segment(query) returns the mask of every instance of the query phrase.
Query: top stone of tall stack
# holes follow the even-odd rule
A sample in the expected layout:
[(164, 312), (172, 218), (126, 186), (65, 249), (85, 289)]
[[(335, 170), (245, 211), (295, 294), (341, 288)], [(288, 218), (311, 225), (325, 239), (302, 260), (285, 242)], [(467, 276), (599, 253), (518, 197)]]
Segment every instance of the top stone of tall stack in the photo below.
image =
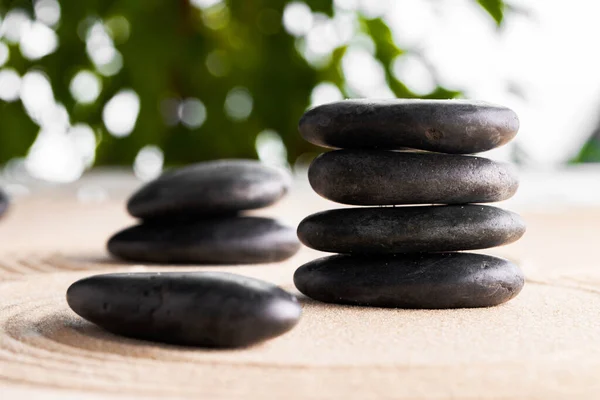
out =
[(359, 99), (340, 101), (319, 106), (307, 111), (299, 122), (300, 133), (307, 141), (320, 146), (334, 148), (371, 148), (386, 150), (398, 150), (408, 148), (454, 154), (471, 154), (486, 151), (504, 145), (516, 135), (519, 127), (519, 121), (516, 113), (509, 108), (484, 102), (465, 100), (424, 100), (402, 99), (376, 100)]

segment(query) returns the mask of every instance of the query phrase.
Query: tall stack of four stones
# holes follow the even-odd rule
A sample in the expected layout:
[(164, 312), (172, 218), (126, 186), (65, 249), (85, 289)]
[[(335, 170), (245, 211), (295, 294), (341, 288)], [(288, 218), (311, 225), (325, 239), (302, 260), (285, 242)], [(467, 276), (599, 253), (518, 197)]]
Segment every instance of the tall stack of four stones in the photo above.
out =
[[(495, 207), (477, 204), (500, 201), (510, 198), (517, 190), (518, 180), (515, 170), (511, 165), (469, 155), (498, 147), (510, 141), (517, 133), (519, 124), (516, 114), (508, 108), (487, 103), (462, 100), (396, 100), (349, 100), (323, 105), (309, 110), (301, 119), (299, 129), (304, 138), (315, 145), (340, 149), (321, 154), (309, 167), (309, 180), (312, 188), (323, 197), (342, 204), (372, 207), (334, 209), (308, 216), (298, 226), (298, 236), (305, 245), (317, 250), (341, 254), (315, 260), (300, 267), (293, 276), (296, 287), (307, 296), (323, 302), (369, 306), (411, 308), (449, 308), (494, 306), (510, 300), (520, 292), (524, 283), (523, 274), (517, 266), (507, 260), (482, 254), (466, 253), (461, 251), (490, 248), (514, 242), (524, 234), (525, 224), (517, 214)], [(380, 207), (396, 205), (411, 205), (406, 207)]]

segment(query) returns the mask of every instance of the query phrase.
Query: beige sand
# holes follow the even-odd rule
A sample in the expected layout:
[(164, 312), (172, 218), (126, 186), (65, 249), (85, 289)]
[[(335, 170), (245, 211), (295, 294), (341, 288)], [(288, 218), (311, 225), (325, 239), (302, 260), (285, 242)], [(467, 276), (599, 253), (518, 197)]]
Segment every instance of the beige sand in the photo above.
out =
[[(70, 193), (50, 192), (19, 201), (0, 225), (0, 398), (87, 399), (126, 398), (265, 399), (309, 398), (340, 399), (397, 398), (499, 398), (522, 399), (578, 398), (596, 399), (600, 390), (600, 267), (596, 253), (600, 231), (600, 209), (560, 210), (525, 214), (530, 230), (520, 243), (487, 252), (518, 260), (529, 279), (521, 295), (506, 305), (488, 309), (429, 311), (374, 309), (326, 305), (303, 299), (304, 315), (300, 325), (288, 334), (257, 347), (235, 351), (211, 351), (165, 346), (113, 336), (79, 318), (67, 308), (63, 294), (70, 283), (84, 276), (100, 272), (173, 270), (169, 266), (154, 267), (121, 264), (106, 257), (103, 244), (112, 232), (132, 222), (123, 210), (121, 196), (102, 203), (81, 203)], [(283, 264), (214, 268), (266, 279), (294, 291), (291, 278), (296, 267), (321, 254), (306, 249)], [(316, 210), (334, 206), (303, 189), (279, 205), (259, 213), (278, 215), (291, 223)]]

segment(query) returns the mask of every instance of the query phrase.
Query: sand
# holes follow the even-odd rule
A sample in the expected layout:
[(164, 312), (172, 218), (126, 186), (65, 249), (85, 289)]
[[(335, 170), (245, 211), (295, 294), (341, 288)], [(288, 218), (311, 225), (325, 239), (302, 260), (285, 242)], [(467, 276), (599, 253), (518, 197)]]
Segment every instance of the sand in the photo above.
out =
[[(528, 278), (525, 288), (517, 298), (502, 306), (486, 309), (440, 310), (394, 310), (325, 305), (301, 297), (304, 312), (301, 324), (284, 336), (247, 350), (213, 351), (161, 345), (117, 337), (79, 318), (68, 308), (63, 293), (74, 280), (96, 273), (123, 271), (158, 271), (189, 269), (224, 270), (268, 280), (296, 293), (292, 283), (292, 272), (303, 263), (323, 254), (307, 249), (284, 263), (258, 266), (184, 267), (132, 265), (109, 259), (103, 247), (110, 234), (132, 222), (123, 209), (124, 193), (106, 199), (78, 200), (73, 192), (50, 190), (18, 200), (0, 226), (0, 398), (83, 399), (132, 398), (255, 399), (367, 399), (371, 398), (442, 399), (458, 398), (509, 399), (597, 398), (600, 386), (600, 267), (595, 251), (600, 231), (600, 208), (525, 210), (528, 232), (521, 242), (486, 252), (507, 257), (521, 264)], [(279, 205), (258, 212), (263, 215), (276, 215), (293, 225), (308, 213), (336, 206), (302, 188)]]

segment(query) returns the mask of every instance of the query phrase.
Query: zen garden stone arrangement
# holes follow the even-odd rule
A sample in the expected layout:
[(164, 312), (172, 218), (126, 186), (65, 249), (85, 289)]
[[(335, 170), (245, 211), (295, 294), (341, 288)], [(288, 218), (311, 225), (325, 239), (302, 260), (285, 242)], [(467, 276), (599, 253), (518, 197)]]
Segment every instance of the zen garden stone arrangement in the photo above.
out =
[[(519, 125), (517, 115), (508, 108), (480, 102), (455, 100), (443, 101), (413, 100), (348, 100), (320, 106), (308, 111), (300, 121), (299, 129), (305, 139), (318, 145), (343, 149), (329, 152), (318, 157), (309, 167), (309, 181), (315, 191), (327, 199), (344, 204), (370, 207), (330, 210), (309, 216), (300, 223), (297, 235), (305, 245), (317, 250), (342, 254), (315, 260), (300, 267), (293, 276), (296, 287), (307, 296), (325, 302), (369, 306), (411, 308), (448, 308), (493, 306), (508, 301), (519, 293), (524, 283), (523, 274), (517, 266), (506, 260), (486, 255), (457, 252), (464, 250), (484, 249), (514, 242), (525, 233), (525, 224), (517, 214), (494, 207), (470, 203), (489, 203), (511, 198), (518, 186), (518, 177), (510, 165), (483, 158), (465, 155), (495, 148), (508, 142), (516, 135)], [(387, 206), (421, 204), (428, 206), (382, 207)]]
[[(468, 155), (500, 146), (515, 137), (519, 124), (516, 114), (507, 108), (478, 102), (462, 101), (391, 100), (387, 101), (351, 100), (316, 107), (305, 114), (298, 125), (304, 138), (316, 145), (340, 148), (317, 157), (308, 169), (311, 186), (320, 196), (344, 204), (369, 207), (336, 209), (310, 215), (301, 222), (296, 232), (273, 219), (240, 215), (241, 211), (270, 206), (287, 193), (291, 179), (286, 173), (254, 161), (228, 160), (203, 163), (168, 172), (135, 193), (128, 202), (129, 213), (143, 222), (118, 233), (108, 241), (108, 249), (114, 256), (127, 260), (152, 263), (237, 264), (277, 262), (289, 258), (300, 249), (298, 238), (311, 249), (341, 254), (318, 259), (301, 266), (294, 275), (294, 283), (303, 294), (323, 302), (369, 306), (409, 308), (446, 308), (495, 306), (518, 295), (525, 281), (519, 267), (504, 259), (459, 251), (483, 249), (514, 242), (524, 234), (525, 224), (517, 214), (498, 208), (474, 203), (488, 203), (509, 199), (518, 188), (518, 177), (510, 165)], [(77, 314), (111, 332), (135, 338), (181, 345), (227, 348), (246, 347), (280, 335), (292, 329), (300, 319), (301, 307), (293, 295), (269, 283), (233, 274), (215, 272), (101, 274), (75, 282), (67, 291), (67, 303)], [(0, 214), (7, 203), (0, 193)]]

